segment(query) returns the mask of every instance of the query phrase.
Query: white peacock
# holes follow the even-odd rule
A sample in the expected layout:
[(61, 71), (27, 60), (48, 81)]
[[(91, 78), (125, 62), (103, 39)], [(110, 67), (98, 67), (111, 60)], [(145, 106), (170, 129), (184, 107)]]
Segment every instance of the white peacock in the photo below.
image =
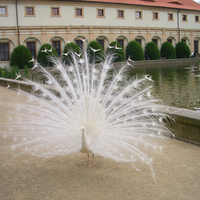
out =
[[(12, 152), (16, 152), (15, 155), (20, 155), (29, 153), (34, 156), (45, 157), (53, 157), (59, 155), (66, 155), (78, 152), (87, 153), (88, 157), (87, 166), (94, 166), (94, 156), (100, 156), (120, 162), (124, 162), (131, 163), (137, 170), (136, 162), (141, 161), (147, 164), (150, 168), (154, 176), (152, 164), (152, 160), (149, 149), (153, 149), (153, 151), (161, 151), (160, 140), (169, 135), (169, 131), (163, 124), (162, 119), (168, 117), (164, 114), (156, 112), (159, 105), (152, 99), (150, 93), (152, 87), (145, 84), (151, 80), (148, 76), (141, 78), (129, 78), (129, 71), (134, 70), (130, 66), (126, 66), (119, 68), (113, 66), (112, 61), (113, 56), (107, 56), (104, 61), (97, 64), (89, 62), (89, 60), (86, 52), (82, 59), (71, 52), (73, 60), (69, 66), (65, 66), (57, 59), (52, 58), (55, 67), (48, 71), (37, 63), (34, 69), (38, 73), (37, 81), (27, 80), (28, 84), (32, 85), (32, 91), (28, 93), (20, 90), (20, 93), (27, 96), (29, 100), (29, 104), (12, 104), (13, 107), (12, 116), (14, 113), (17, 118), (10, 117), (8, 125), (8, 131), (4, 134), (4, 138), (13, 138), (13, 144), (3, 149)], [(89, 161), (89, 154), (92, 154), (92, 162)]]

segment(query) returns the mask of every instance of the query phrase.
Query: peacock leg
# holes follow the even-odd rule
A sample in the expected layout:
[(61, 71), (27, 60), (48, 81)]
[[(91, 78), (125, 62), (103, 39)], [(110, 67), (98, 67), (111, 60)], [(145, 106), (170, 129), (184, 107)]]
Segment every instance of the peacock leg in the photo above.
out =
[(86, 166), (90, 166), (89, 159), (89, 153), (87, 153), (87, 161), (85, 165)]
[(92, 164), (88, 167), (95, 167), (96, 166), (94, 162), (95, 156), (96, 155), (92, 154)]

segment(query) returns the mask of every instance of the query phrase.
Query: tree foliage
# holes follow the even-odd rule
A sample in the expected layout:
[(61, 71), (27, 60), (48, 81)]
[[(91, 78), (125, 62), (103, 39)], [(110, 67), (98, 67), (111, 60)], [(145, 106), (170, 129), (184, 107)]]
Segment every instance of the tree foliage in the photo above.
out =
[(126, 48), (126, 59), (130, 58), (130, 59), (135, 61), (144, 60), (144, 54), (143, 50), (141, 46), (137, 41), (133, 40), (134, 41), (129, 42)]
[(25, 67), (26, 66), (30, 68), (34, 65), (33, 64), (32, 62), (29, 62), (32, 58), (31, 52), (24, 46), (22, 45), (20, 45), (15, 48), (14, 49), (11, 55), (11, 60), (10, 64), (13, 68), (13, 66), (20, 68), (18, 69), (24, 69)]
[(118, 43), (120, 42), (114, 41), (110, 43), (106, 51), (106, 54), (112, 54), (114, 55), (114, 59), (113, 62), (120, 62), (125, 61), (125, 57), (124, 50), (123, 50), (121, 45)]
[(169, 42), (167, 41), (163, 43), (161, 49), (161, 57), (165, 57), (167, 59), (175, 59), (176, 57), (176, 52), (174, 46)]
[(103, 49), (100, 44), (96, 41), (92, 41), (88, 44), (87, 48), (87, 52), (89, 57), (89, 62), (91, 63), (95, 62), (93, 63), (98, 63), (103, 61), (104, 59), (104, 53)]
[(188, 46), (185, 42), (181, 41), (182, 42), (177, 43), (176, 47), (175, 47), (177, 58), (190, 58), (190, 54), (191, 54), (190, 50)]
[(46, 43), (44, 44), (40, 47), (40, 48), (37, 58), (37, 60), (42, 66), (47, 67), (52, 67), (53, 65), (53, 63), (50, 58), (53, 57), (58, 57), (57, 54), (56, 50), (52, 47), (53, 46), (47, 43)]
[(160, 54), (159, 50), (157, 46), (154, 42), (148, 42), (145, 48), (145, 55), (148, 55), (149, 59), (152, 60), (156, 60), (160, 59)]
[(78, 54), (81, 54), (81, 50), (79, 46), (73, 42), (69, 42), (71, 43), (67, 43), (64, 48), (64, 53), (62, 57), (62, 61), (66, 64), (69, 64), (73, 62), (72, 53), (76, 53), (75, 52)]

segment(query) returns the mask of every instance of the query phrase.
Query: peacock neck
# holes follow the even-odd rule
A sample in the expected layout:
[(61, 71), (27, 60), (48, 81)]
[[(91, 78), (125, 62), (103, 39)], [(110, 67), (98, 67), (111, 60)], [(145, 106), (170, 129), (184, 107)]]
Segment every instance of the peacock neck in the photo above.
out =
[(89, 147), (89, 146), (86, 135), (83, 129), (82, 134), (82, 141), (81, 152), (85, 153), (89, 153), (90, 152)]

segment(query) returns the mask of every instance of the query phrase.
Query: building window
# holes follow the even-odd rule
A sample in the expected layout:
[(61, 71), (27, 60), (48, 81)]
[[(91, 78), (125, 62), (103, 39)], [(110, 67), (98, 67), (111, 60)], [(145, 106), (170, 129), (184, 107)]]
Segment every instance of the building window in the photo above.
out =
[(172, 13), (168, 13), (168, 21), (173, 21), (173, 14)]
[(186, 43), (186, 39), (181, 39), (181, 41)]
[(83, 49), (83, 41), (81, 40), (75, 40), (75, 42), (79, 47), (82, 51)]
[(195, 22), (199, 23), (199, 16), (195, 16)]
[(9, 61), (10, 60), (9, 55), (9, 43), (0, 43), (0, 61)]
[(183, 22), (187, 22), (187, 15), (185, 14), (182, 15), (182, 20)]
[(198, 40), (194, 40), (194, 51), (195, 55), (199, 53), (199, 47), (198, 49), (199, 45), (199, 41)]
[(156, 39), (152, 39), (152, 43), (153, 41), (156, 45), (157, 47), (158, 40)]
[(104, 19), (105, 15), (105, 10), (103, 9), (97, 9), (97, 17), (101, 17), (102, 18), (103, 17)]
[(119, 39), (117, 40), (120, 45), (121, 45), (122, 49), (124, 49), (124, 40), (123, 39)]
[(142, 19), (142, 11), (136, 11), (136, 19)]
[(0, 6), (0, 16), (8, 16), (7, 11), (7, 6)]
[(97, 41), (104, 50), (104, 40), (102, 39), (101, 39), (97, 40)]
[(172, 44), (172, 39), (167, 39), (167, 43), (168, 42)]
[(83, 17), (83, 8), (75, 8), (75, 17)]
[(60, 8), (58, 7), (51, 7), (51, 17), (60, 17)]
[(25, 7), (25, 16), (35, 16), (35, 7), (33, 6), (29, 7)]
[(153, 12), (153, 20), (158, 20), (159, 18), (158, 12)]
[(136, 40), (141, 46), (141, 39), (136, 39)]
[(120, 18), (124, 18), (124, 10), (118, 10), (118, 14), (117, 17)]
[(36, 58), (36, 47), (35, 42), (27, 42), (27, 47), (28, 49), (31, 53), (34, 58)]
[(52, 41), (52, 45), (55, 50), (56, 50), (58, 57), (62, 56), (61, 55), (61, 48), (60, 41)]

